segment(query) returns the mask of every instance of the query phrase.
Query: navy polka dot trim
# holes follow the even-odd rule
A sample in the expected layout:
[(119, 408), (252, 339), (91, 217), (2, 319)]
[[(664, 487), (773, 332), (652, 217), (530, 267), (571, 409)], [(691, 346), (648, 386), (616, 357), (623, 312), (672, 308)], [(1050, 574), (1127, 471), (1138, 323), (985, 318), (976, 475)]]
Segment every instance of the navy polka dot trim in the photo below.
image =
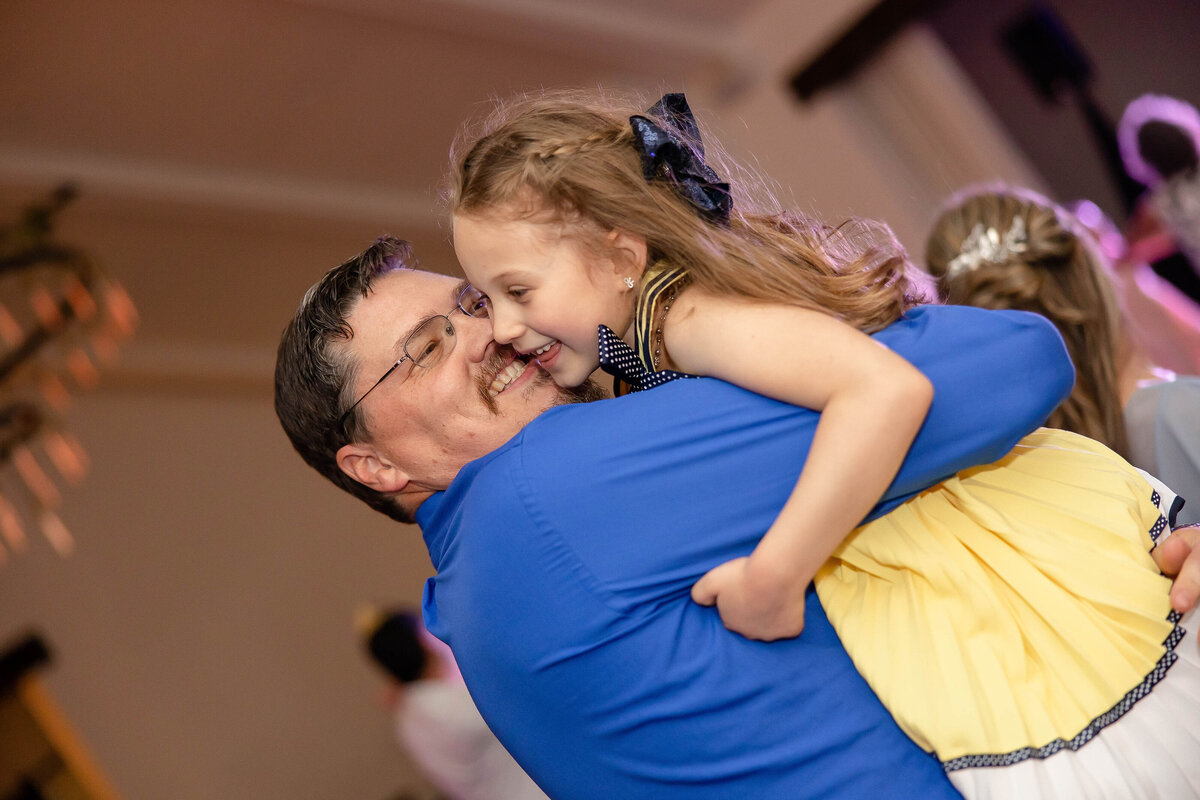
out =
[(1166, 619), (1175, 625), (1164, 642), (1166, 651), (1149, 675), (1138, 685), (1125, 695), (1123, 699), (1105, 713), (1092, 720), (1084, 729), (1070, 740), (1057, 739), (1040, 748), (1027, 747), (1001, 754), (989, 754), (962, 756), (943, 763), (946, 772), (972, 768), (1009, 766), (1031, 758), (1045, 759), (1063, 750), (1076, 751), (1093, 739), (1102, 729), (1115, 722), (1126, 713), (1140, 700), (1150, 694), (1156, 684), (1164, 678), (1168, 670), (1179, 659), (1174, 649), (1186, 635), (1186, 630), (1178, 625), (1182, 615), (1172, 610)]
[(1165, 517), (1160, 514), (1156, 522), (1149, 531), (1150, 536), (1153, 543), (1157, 544), (1163, 533), (1167, 528), (1167, 521)]
[(647, 370), (632, 348), (606, 326), (600, 325), (598, 329), (599, 359), (601, 368), (607, 373), (623, 381), (630, 386), (632, 391), (647, 390), (681, 378), (693, 378), (697, 376), (670, 370), (665, 370), (654, 372)]
[(1152, 543), (1152, 550), (1169, 535), (1171, 531), (1177, 528), (1177, 515), (1183, 504), (1183, 499), (1177, 496), (1173, 499), (1170, 509), (1162, 509), (1162, 496), (1158, 491), (1152, 489), (1151, 502), (1159, 509), (1160, 513), (1157, 519), (1149, 531)]

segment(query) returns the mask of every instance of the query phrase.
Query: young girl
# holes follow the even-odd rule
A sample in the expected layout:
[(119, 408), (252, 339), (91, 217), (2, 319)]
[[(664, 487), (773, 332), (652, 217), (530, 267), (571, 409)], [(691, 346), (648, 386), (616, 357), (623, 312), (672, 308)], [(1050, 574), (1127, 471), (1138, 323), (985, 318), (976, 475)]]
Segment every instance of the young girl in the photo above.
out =
[[(977, 796), (1073, 792), (1097, 797), (1200, 792), (1200, 658), (1192, 639), (1185, 659), (1176, 654), (1183, 633), (1148, 551), (1168, 526), (1158, 506), (1166, 495), (1109, 450), (1073, 434), (1044, 430), (1033, 434), (1000, 463), (966, 471), (854, 531), (893, 477), (928, 408), (931, 388), (918, 371), (868, 337), (920, 300), (901, 250), (883, 228), (860, 222), (831, 230), (789, 215), (751, 212), (707, 164), (694, 121), (681, 95), (668, 95), (646, 114), (614, 110), (591, 98), (554, 95), (499, 107), (479, 134), (455, 146), (449, 194), (456, 250), (469, 279), (488, 296), (496, 339), (532, 356), (563, 386), (581, 383), (601, 361), (637, 389), (689, 374), (715, 376), (822, 413), (810, 453), (789, 501), (751, 555), (714, 567), (692, 590), (697, 602), (716, 605), (726, 626), (756, 639), (796, 636), (802, 626), (804, 589), (815, 577), (822, 602), (857, 666), (909, 735), (940, 758), (959, 787)], [(1163, 768), (1146, 771), (1147, 749)]]
[[(1177, 522), (1200, 523), (1200, 377), (1176, 374), (1156, 365), (1128, 330), (1102, 255), (1077, 220), (1064, 209), (1032, 191), (997, 185), (966, 189), (951, 200), (935, 222), (926, 247), (927, 265), (945, 302), (997, 309), (1012, 308), (1040, 313), (1054, 323), (1062, 335), (1078, 374), (1071, 396), (1052, 413), (1047, 424), (1089, 436), (1111, 448), (1193, 500), (1178, 513)], [(1024, 232), (1020, 248), (999, 247), (984, 254), (979, 242), (985, 231), (1007, 232), (1018, 228)]]

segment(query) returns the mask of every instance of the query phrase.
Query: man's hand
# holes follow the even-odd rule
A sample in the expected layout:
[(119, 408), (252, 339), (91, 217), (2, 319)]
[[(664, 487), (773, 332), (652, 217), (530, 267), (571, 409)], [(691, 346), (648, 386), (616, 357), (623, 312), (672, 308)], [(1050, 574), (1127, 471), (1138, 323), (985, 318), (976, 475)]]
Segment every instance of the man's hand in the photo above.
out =
[(1174, 529), (1173, 534), (1151, 552), (1161, 571), (1175, 579), (1170, 592), (1171, 606), (1180, 613), (1185, 613), (1195, 606), (1200, 595), (1200, 526), (1190, 525)]
[(716, 605), (725, 627), (748, 638), (766, 641), (795, 637), (800, 634), (804, 627), (805, 592), (808, 582), (770, 570), (764, 570), (753, 560), (753, 556), (735, 559), (715, 567), (703, 576), (692, 588), (692, 599), (700, 605), (709, 606)]

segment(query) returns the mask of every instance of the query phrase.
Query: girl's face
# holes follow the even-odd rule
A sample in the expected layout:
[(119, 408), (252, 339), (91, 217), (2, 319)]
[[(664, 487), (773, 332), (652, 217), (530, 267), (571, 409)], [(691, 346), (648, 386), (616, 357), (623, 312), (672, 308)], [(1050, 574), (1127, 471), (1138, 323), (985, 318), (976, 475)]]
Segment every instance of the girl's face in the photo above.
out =
[(627, 234), (608, 234), (603, 256), (564, 234), (562, 224), (456, 215), (453, 221), (453, 238), (457, 257), (471, 283), (489, 297), (494, 339), (534, 358), (561, 387), (580, 386), (598, 366), (598, 325), (603, 323), (622, 336), (631, 323), (635, 294), (624, 280), (627, 275), (637, 281), (645, 258), (637, 259), (636, 244)]

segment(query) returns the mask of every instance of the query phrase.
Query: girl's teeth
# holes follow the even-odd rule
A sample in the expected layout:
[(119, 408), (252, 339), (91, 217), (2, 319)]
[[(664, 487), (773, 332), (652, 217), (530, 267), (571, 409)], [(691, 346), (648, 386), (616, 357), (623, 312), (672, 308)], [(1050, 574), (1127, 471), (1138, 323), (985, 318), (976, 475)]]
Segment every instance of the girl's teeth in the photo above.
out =
[(539, 355), (543, 354), (549, 350), (556, 342), (551, 342), (534, 351), (534, 355)]

